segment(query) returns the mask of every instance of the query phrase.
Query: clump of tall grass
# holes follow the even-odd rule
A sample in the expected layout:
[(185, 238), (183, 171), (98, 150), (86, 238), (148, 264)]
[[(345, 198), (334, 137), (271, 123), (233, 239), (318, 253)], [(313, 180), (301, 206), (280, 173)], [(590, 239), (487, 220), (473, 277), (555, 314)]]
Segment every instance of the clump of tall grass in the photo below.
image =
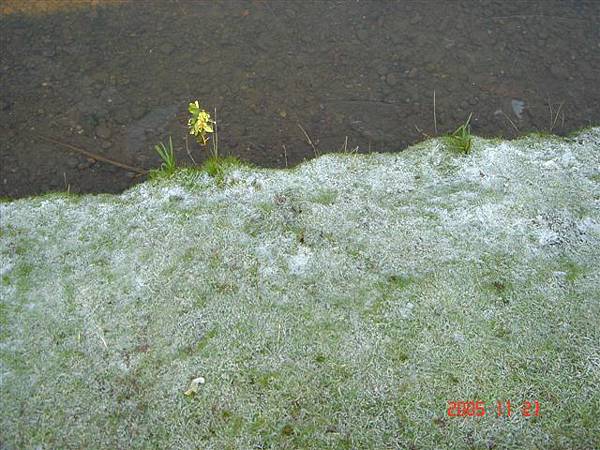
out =
[(172, 139), (173, 138), (169, 137), (168, 146), (166, 146), (161, 142), (154, 147), (155, 151), (157, 152), (161, 159), (162, 163), (159, 169), (155, 169), (150, 171), (150, 177), (154, 178), (162, 176), (171, 176), (175, 172), (176, 168), (176, 162), (173, 147)]
[(444, 139), (448, 147), (452, 150), (458, 153), (465, 154), (469, 154), (471, 150), (472, 146), (472, 138), (470, 126), (470, 121), (472, 116), (472, 112), (464, 123), (453, 132), (448, 134)]

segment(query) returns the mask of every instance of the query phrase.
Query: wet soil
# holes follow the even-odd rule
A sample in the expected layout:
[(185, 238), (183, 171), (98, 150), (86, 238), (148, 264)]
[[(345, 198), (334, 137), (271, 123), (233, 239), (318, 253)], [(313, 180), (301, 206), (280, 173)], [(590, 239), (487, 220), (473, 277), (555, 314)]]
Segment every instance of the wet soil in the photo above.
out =
[[(562, 133), (600, 123), (600, 1), (518, 1), (496, 0), (375, 2), (371, 1), (238, 1), (216, 2), (146, 0), (103, 4), (41, 13), (14, 13), (1, 16), (0, 196), (19, 197), (51, 191), (94, 192), (118, 192), (143, 179), (132, 172), (86, 157), (38, 137), (47, 136), (137, 167), (152, 168), (160, 164), (152, 146), (172, 135), (178, 160), (183, 166), (191, 163), (186, 151), (187, 102), (198, 99), (207, 110), (217, 109), (221, 153), (233, 155), (260, 166), (279, 167), (291, 166), (315, 155), (300, 126), (307, 132), (319, 152), (341, 151), (358, 147), (359, 151), (399, 151), (417, 140), (454, 129), (473, 112), (472, 131), (479, 135), (511, 137), (533, 131)], [(197, 163), (205, 159), (207, 152), (189, 139), (189, 149)]]

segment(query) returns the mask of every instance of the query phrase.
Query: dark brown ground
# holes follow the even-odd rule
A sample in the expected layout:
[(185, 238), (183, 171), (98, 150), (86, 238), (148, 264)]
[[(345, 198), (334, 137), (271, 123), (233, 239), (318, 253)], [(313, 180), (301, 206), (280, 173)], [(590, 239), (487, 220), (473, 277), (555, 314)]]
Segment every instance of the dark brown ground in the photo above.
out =
[[(333, 2), (249, 1), (203, 2), (129, 1), (41, 14), (6, 14), (1, 19), (0, 186), (1, 196), (20, 197), (69, 187), (74, 192), (119, 192), (141, 179), (122, 169), (86, 158), (36, 138), (40, 134), (146, 169), (160, 165), (152, 146), (172, 134), (180, 164), (190, 164), (185, 149), (187, 102), (197, 99), (208, 109), (218, 108), (221, 151), (259, 165), (284, 167), (284, 145), (290, 166), (314, 155), (298, 125), (304, 127), (321, 152), (340, 150), (348, 136), (348, 148), (359, 146), (361, 151), (398, 151), (434, 132), (433, 93), (435, 89), (438, 133), (454, 129), (472, 112), (473, 133), (510, 137), (531, 131), (563, 132), (600, 123), (600, 1), (421, 1), (381, 2), (359, 1)], [(196, 161), (204, 160), (203, 150), (189, 142)], [(513, 100), (525, 103), (519, 119), (512, 106)]]

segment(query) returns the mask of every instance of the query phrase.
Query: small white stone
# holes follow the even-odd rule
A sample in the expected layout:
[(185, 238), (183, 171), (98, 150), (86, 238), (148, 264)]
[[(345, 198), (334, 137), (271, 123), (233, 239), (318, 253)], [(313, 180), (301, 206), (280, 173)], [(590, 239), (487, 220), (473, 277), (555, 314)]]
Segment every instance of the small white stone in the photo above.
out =
[(198, 392), (199, 386), (205, 383), (205, 381), (204, 377), (197, 377), (190, 382), (190, 385), (187, 391), (185, 391), (185, 395), (190, 396), (195, 394)]

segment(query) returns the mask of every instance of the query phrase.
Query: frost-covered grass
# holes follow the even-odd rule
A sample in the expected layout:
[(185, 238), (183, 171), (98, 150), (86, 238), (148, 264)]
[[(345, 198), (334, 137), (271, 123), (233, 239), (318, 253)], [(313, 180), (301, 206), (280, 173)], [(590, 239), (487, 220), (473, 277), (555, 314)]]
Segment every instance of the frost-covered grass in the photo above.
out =
[[(437, 448), (600, 448), (600, 128), (565, 139), (533, 137), (511, 142), (474, 140), (470, 155), (449, 153), (439, 141), (429, 141), (396, 155), (327, 155), (289, 171), (234, 168), (218, 183), (203, 173), (181, 171), (174, 178), (144, 183), (119, 196), (48, 196), (0, 204), (1, 303), (0, 316), (0, 447), (7, 448)], [(448, 418), (447, 401), (485, 400), (486, 417)], [(540, 402), (542, 416), (525, 418), (518, 411), (523, 401)], [(495, 400), (510, 400), (516, 412), (510, 417), (495, 417)], [(191, 380), (202, 375), (206, 381), (193, 398), (184, 395)]]

